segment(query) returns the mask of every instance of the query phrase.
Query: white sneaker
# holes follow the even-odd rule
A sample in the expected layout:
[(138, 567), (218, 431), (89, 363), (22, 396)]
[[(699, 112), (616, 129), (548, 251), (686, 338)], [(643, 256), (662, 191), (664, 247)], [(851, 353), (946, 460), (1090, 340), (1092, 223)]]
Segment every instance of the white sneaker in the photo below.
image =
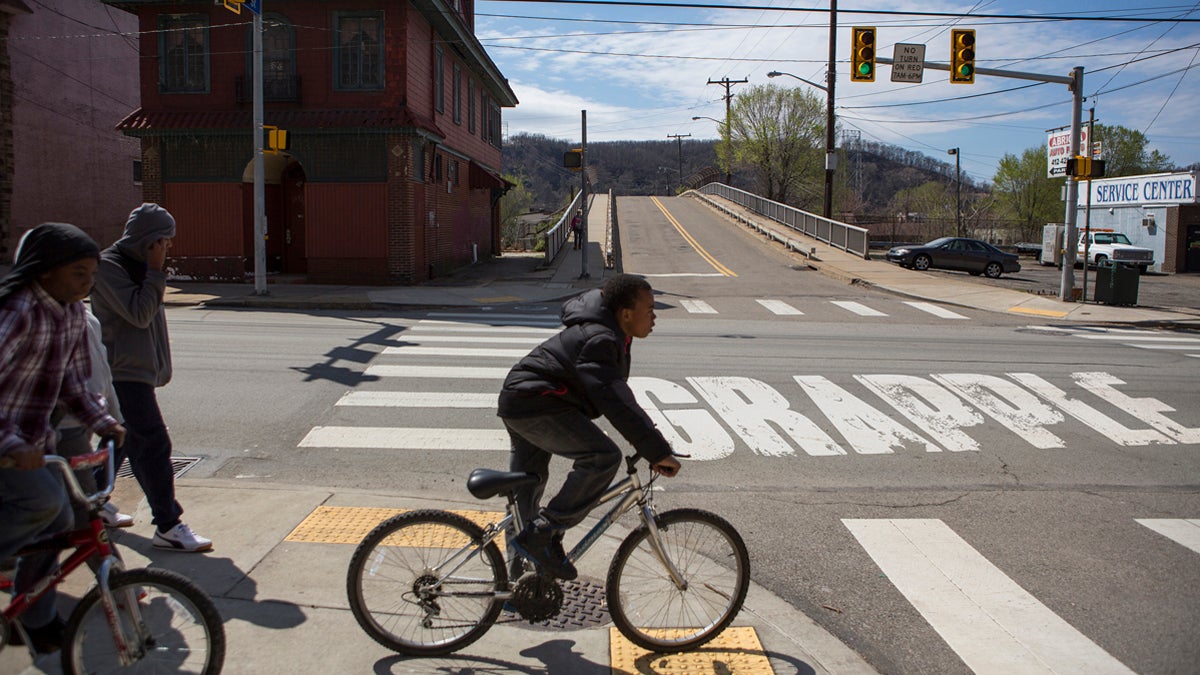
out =
[(110, 502), (103, 504), (99, 511), (99, 515), (104, 524), (108, 527), (115, 528), (123, 528), (132, 526), (134, 523), (134, 518), (127, 514), (120, 513), (116, 506)]
[(155, 547), (187, 552), (200, 552), (210, 550), (212, 546), (212, 541), (196, 534), (185, 523), (180, 523), (165, 533), (156, 531), (152, 541)]

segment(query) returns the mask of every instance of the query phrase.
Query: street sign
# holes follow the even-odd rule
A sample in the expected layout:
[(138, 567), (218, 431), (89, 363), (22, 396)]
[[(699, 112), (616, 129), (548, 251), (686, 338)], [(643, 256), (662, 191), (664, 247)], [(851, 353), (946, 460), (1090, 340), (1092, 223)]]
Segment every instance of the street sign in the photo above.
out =
[[(1060, 178), (1066, 176), (1066, 164), (1070, 154), (1071, 131), (1068, 127), (1048, 132), (1047, 147), (1047, 157), (1048, 163), (1047, 178)], [(1081, 139), (1080, 146), (1082, 152), (1088, 145), (1088, 129), (1085, 125), (1081, 130)]]
[(893, 63), (891, 70), (891, 81), (898, 82), (921, 83), (923, 75), (925, 50), (925, 44), (911, 44), (897, 43), (894, 47)]
[(242, 4), (246, 9), (257, 15), (261, 14), (261, 10), (262, 0), (247, 0)]

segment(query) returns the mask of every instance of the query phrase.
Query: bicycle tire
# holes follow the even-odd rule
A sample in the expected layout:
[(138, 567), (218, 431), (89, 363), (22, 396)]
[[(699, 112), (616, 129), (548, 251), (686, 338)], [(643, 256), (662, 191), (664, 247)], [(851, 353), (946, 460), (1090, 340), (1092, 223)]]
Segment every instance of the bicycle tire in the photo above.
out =
[(218, 675), (223, 667), (226, 643), (222, 619), (213, 601), (198, 585), (178, 573), (161, 569), (137, 569), (111, 574), (109, 587), (118, 606), (117, 613), (127, 638), (135, 639), (136, 631), (129, 610), (131, 603), (136, 604), (146, 635), (139, 640), (137, 660), (125, 667), (120, 663), (98, 587), (93, 588), (80, 601), (68, 620), (65, 641), (61, 654), (62, 671), (69, 674), (170, 672)]
[(664, 550), (688, 584), (687, 590), (679, 590), (671, 580), (666, 569), (654, 553), (648, 540), (649, 530), (642, 525), (622, 542), (610, 567), (606, 584), (607, 604), (613, 623), (627, 639), (642, 648), (659, 653), (680, 652), (700, 646), (714, 638), (735, 619), (745, 600), (750, 578), (749, 555), (741, 536), (729, 522), (711, 512), (695, 509), (677, 509), (658, 514), (656, 521)]
[(503, 558), (494, 541), (477, 551), (446, 581), (452, 582), (454, 594), (445, 594), (446, 582), (430, 590), (425, 598), (418, 598), (416, 587), (454, 553), (473, 543), (477, 545), (483, 540), (483, 529), (460, 515), (438, 510), (421, 510), (399, 514), (376, 526), (354, 550), (347, 575), (347, 595), (352, 612), (362, 629), (379, 644), (399, 653), (412, 656), (434, 656), (452, 653), (478, 640), (495, 623), (503, 605), (495, 599), (496, 592), (507, 590), (508, 580)]

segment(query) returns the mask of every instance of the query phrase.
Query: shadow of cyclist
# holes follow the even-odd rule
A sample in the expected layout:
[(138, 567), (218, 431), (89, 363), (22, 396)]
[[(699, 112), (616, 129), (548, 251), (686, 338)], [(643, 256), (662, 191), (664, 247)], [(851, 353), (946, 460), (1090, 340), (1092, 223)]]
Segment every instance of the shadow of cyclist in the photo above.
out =
[[(610, 668), (608, 664), (599, 664), (588, 659), (576, 649), (574, 640), (556, 639), (533, 646), (520, 652), (521, 656), (536, 658), (544, 665), (530, 665), (489, 657), (460, 654), (439, 659), (421, 658), (423, 672), (463, 675), (503, 674), (546, 675), (564, 673), (575, 675), (621, 675), (615, 670)], [(389, 675), (400, 672), (407, 672), (407, 666), (417, 659), (401, 656), (394, 656), (378, 660), (373, 671), (378, 675)]]

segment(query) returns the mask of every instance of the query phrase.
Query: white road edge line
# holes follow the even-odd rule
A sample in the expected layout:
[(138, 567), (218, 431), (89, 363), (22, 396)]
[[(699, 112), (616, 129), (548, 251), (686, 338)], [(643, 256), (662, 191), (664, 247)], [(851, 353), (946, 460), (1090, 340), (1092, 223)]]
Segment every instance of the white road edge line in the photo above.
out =
[(468, 408), (495, 409), (498, 404), (498, 393), (450, 392), (409, 392), (387, 391), (351, 391), (344, 395), (335, 405), (340, 406), (371, 407), (432, 408), (450, 408), (455, 409)]

